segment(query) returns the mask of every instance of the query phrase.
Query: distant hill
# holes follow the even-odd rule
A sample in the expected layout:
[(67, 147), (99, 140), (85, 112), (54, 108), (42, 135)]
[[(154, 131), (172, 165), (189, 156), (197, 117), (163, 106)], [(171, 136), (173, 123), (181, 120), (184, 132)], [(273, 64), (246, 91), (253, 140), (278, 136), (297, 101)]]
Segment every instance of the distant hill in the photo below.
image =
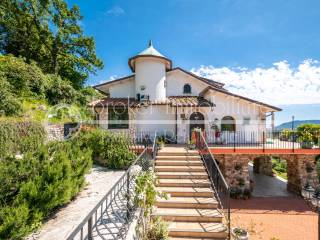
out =
[[(320, 120), (295, 120), (294, 123), (294, 128), (297, 128), (299, 125), (308, 123), (315, 124), (320, 124)], [(292, 122), (287, 122), (283, 123), (278, 126), (276, 126), (276, 130), (291, 129), (292, 127)]]

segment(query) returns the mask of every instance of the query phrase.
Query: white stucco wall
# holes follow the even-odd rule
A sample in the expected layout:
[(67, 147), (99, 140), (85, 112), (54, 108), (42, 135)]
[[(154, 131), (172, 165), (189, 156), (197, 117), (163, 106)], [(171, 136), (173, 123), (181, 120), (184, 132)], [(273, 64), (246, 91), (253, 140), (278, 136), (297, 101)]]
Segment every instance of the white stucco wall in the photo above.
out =
[[(166, 74), (165, 65), (162, 60), (155, 58), (143, 57), (145, 58), (140, 58), (136, 59), (135, 66), (135, 90), (136, 94), (139, 93), (142, 95), (149, 95), (151, 100), (166, 100), (166, 89), (165, 84)], [(146, 89), (141, 90), (142, 85)]]
[(115, 98), (131, 97), (135, 97), (135, 82), (133, 77), (132, 79), (124, 81), (120, 81), (119, 83), (111, 85), (109, 88), (110, 97)]
[[(174, 70), (176, 71), (168, 72), (167, 75), (167, 96), (179, 96), (183, 95), (187, 96), (189, 95), (194, 96), (199, 95), (200, 92), (208, 86), (208, 85), (193, 77), (185, 73), (180, 70)], [(191, 85), (191, 94), (183, 94), (183, 87), (186, 83)]]
[(137, 135), (139, 133), (149, 132), (152, 133), (157, 132), (157, 135), (162, 135), (169, 134), (167, 135), (175, 134), (175, 110), (167, 105), (154, 105), (147, 108), (139, 108), (138, 112), (137, 112), (135, 117), (137, 121), (136, 128)]

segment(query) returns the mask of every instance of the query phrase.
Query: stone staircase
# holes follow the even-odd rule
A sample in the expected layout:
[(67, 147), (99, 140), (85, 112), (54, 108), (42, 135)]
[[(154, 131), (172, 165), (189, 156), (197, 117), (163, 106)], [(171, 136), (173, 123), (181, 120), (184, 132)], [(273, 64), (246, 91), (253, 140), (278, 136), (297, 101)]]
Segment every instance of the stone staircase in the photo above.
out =
[(169, 232), (170, 240), (218, 240), (227, 239), (227, 229), (223, 222), (223, 218), (218, 208), (218, 204), (216, 200), (206, 171), (202, 161), (197, 151), (186, 150), (184, 147), (173, 147), (169, 146), (159, 150), (155, 164), (155, 171), (159, 181), (157, 185), (157, 189), (169, 194), (169, 200), (158, 199), (156, 203), (157, 209), (154, 215), (161, 216), (163, 220), (169, 222)]

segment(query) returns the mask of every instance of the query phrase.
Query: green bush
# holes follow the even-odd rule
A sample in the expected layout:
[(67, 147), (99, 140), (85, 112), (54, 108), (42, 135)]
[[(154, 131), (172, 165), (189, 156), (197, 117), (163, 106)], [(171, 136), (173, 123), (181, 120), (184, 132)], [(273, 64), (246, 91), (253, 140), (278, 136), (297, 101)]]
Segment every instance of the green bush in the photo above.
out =
[(29, 122), (4, 120), (0, 120), (0, 157), (10, 154), (15, 154), (19, 152), (23, 153), (27, 151), (34, 151), (44, 142), (46, 135), (45, 131), (43, 127), (40, 123), (36, 122)]
[(92, 157), (95, 163), (100, 165), (105, 166), (111, 169), (127, 169), (135, 159), (136, 155), (132, 152), (130, 150), (131, 143), (127, 136), (98, 129), (87, 131), (82, 131), (72, 139), (72, 141), (80, 143), (84, 148), (88, 148), (92, 150)]
[(48, 88), (46, 92), (46, 95), (49, 103), (53, 105), (60, 103), (67, 103), (69, 104), (74, 102), (76, 98), (77, 94), (76, 90), (72, 87), (71, 83), (65, 80), (61, 79), (61, 77), (56, 75), (50, 75), (49, 79)]
[(298, 125), (297, 132), (298, 136), (301, 140), (305, 140), (308, 142), (312, 142), (316, 144), (319, 144), (320, 136), (320, 124), (303, 124), (299, 126)]
[(44, 97), (45, 91), (47, 88), (47, 77), (35, 63), (27, 64), (24, 59), (15, 57), (11, 55), (4, 56), (0, 56), (0, 77), (4, 78), (10, 85), (12, 91), (16, 96), (20, 96), (29, 97), (31, 96), (38, 99)]
[(293, 134), (294, 132), (292, 130), (288, 129), (283, 129), (280, 134), (280, 140), (284, 141), (288, 141), (293, 138)]
[(24, 154), (23, 158), (19, 159), (9, 156), (0, 161), (0, 179), (1, 183), (0, 188), (0, 239), (20, 239), (27, 234), (41, 225), (42, 220), (58, 207), (63, 205), (71, 200), (80, 190), (83, 186), (85, 178), (84, 177), (91, 167), (92, 163), (91, 156), (91, 150), (81, 148), (80, 145), (67, 141), (52, 143), (46, 146), (40, 146), (37, 151)]

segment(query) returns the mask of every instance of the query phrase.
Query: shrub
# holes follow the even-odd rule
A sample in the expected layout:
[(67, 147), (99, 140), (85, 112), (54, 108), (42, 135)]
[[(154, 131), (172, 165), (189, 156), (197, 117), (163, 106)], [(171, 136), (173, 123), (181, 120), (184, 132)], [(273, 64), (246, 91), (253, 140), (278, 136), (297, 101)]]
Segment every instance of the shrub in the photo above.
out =
[(43, 127), (40, 123), (36, 122), (28, 122), (4, 120), (0, 120), (0, 157), (10, 154), (15, 154), (19, 152), (34, 151), (44, 142), (46, 135), (45, 131)]
[(111, 169), (127, 169), (132, 163), (136, 156), (129, 148), (131, 143), (127, 136), (121, 134), (113, 133), (99, 129), (96, 129), (87, 131), (82, 131), (76, 135), (71, 141), (78, 142), (85, 148), (90, 148), (92, 151), (92, 157), (95, 163), (100, 165), (105, 166)]
[(150, 222), (148, 228), (147, 233), (144, 239), (145, 240), (165, 240), (169, 239), (168, 223), (164, 222), (160, 217), (153, 217)]
[(0, 116), (3, 115), (9, 116), (16, 115), (20, 113), (22, 109), (22, 105), (21, 104), (17, 99), (11, 92), (9, 83), (3, 78), (0, 75)]
[(288, 141), (293, 138), (293, 131), (289, 129), (283, 129), (280, 134), (280, 140), (284, 141)]
[(0, 239), (19, 239), (36, 228), (41, 224), (42, 220), (58, 207), (70, 201), (80, 190), (84, 183), (84, 177), (91, 167), (91, 151), (87, 149), (81, 149), (79, 145), (67, 141), (52, 143), (46, 146), (40, 146), (36, 152), (29, 152), (25, 154), (22, 159), (17, 159), (11, 156), (5, 157), (0, 163), (0, 178), (1, 182), (0, 189)]
[(12, 92), (17, 96), (31, 96), (39, 99), (44, 97), (45, 90), (47, 87), (47, 77), (35, 63), (27, 64), (24, 59), (15, 57), (10, 55), (0, 56), (0, 75), (9, 83), (12, 88)]
[(315, 144), (319, 144), (320, 136), (320, 124), (303, 124), (299, 126), (298, 125), (297, 131), (298, 137), (303, 140), (307, 140), (309, 142), (314, 142)]
[(46, 95), (49, 103), (53, 105), (60, 103), (69, 103), (67, 104), (73, 103), (76, 98), (77, 94), (76, 90), (72, 87), (71, 83), (65, 80), (62, 80), (60, 76), (54, 75), (50, 75), (49, 78), (48, 84), (48, 88), (46, 92)]

